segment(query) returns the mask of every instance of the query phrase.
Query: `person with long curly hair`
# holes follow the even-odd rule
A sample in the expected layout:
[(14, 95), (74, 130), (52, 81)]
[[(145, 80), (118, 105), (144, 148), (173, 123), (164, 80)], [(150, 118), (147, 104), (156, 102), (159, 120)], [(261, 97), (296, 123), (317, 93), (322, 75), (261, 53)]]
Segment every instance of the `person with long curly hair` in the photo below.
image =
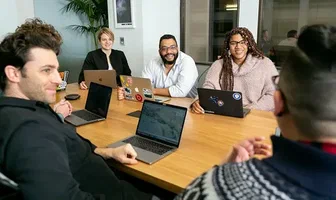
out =
[[(247, 28), (239, 27), (233, 29), (225, 35), (225, 38), (223, 52), (220, 59), (214, 62), (207, 73), (203, 87), (204, 88), (229, 91), (238, 91), (242, 92), (243, 102), (243, 106), (247, 108), (254, 109), (265, 110), (270, 111), (274, 109), (273, 96), (275, 89), (271, 79), (271, 77), (278, 74), (278, 73), (272, 61), (263, 55), (262, 51), (258, 49), (258, 48), (251, 32)], [(200, 105), (199, 100), (196, 100), (191, 107), (192, 111), (196, 113), (204, 113), (203, 109)]]

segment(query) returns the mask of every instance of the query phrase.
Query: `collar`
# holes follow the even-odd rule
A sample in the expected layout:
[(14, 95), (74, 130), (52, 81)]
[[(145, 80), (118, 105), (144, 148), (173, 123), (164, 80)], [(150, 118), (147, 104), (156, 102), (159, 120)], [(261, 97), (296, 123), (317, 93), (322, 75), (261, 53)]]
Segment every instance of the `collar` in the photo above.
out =
[(319, 142), (305, 141), (298, 141), (304, 144), (306, 144), (317, 148), (321, 150), (330, 154), (336, 155), (336, 144), (324, 142), (323, 143)]
[[(102, 48), (100, 48), (95, 51), (99, 52), (99, 55), (103, 57), (106, 57), (106, 55), (103, 51)], [(114, 49), (111, 49), (111, 52), (110, 57), (111, 57), (114, 51)]]
[(59, 121), (63, 123), (63, 121), (61, 117), (56, 113), (54, 111), (49, 105), (45, 103), (40, 101), (28, 100), (19, 98), (11, 97), (1, 97), (0, 100), (0, 109), (3, 107), (16, 107), (20, 108), (29, 109), (35, 111), (39, 109), (50, 111)]
[(243, 76), (250, 73), (253, 70), (258, 66), (259, 58), (254, 57), (249, 53), (248, 53), (244, 62), (240, 68), (235, 62), (234, 62), (232, 58), (231, 59), (233, 75), (236, 76)]
[(43, 102), (39, 101), (28, 100), (19, 98), (11, 97), (2, 97), (0, 100), (0, 108), (3, 107), (7, 106), (14, 107), (26, 108), (27, 109), (35, 110), (38, 108), (45, 108), (45, 109), (49, 108), (49, 105)]
[(272, 136), (273, 150), (273, 156), (263, 160), (269, 165), (283, 175), (297, 184), (309, 190), (321, 195), (336, 196), (336, 192), (334, 184), (336, 179), (336, 156), (332, 154), (323, 151), (313, 146), (289, 140), (282, 137)]

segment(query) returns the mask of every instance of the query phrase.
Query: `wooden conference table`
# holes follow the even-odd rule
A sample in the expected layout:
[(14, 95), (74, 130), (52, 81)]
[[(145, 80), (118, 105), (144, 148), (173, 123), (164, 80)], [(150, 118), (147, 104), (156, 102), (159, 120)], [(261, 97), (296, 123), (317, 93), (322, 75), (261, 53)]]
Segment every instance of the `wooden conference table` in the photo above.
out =
[[(270, 143), (269, 136), (273, 134), (277, 125), (272, 113), (263, 111), (252, 110), (244, 119), (207, 114), (202, 115), (193, 113), (188, 111), (179, 149), (173, 153), (152, 165), (148, 165), (141, 162), (135, 165), (124, 165), (113, 162), (114, 167), (130, 175), (151, 183), (172, 192), (177, 193), (181, 192), (192, 180), (215, 165), (221, 163), (226, 157), (230, 151), (233, 145), (242, 140), (254, 136), (265, 136), (268, 140), (265, 142)], [(104, 147), (114, 142), (122, 139), (128, 136), (135, 134), (138, 118), (132, 117), (125, 114), (141, 109), (142, 103), (130, 101), (117, 101), (116, 89), (114, 90), (111, 100), (107, 120), (78, 127), (77, 132), (82, 136), (88, 139), (94, 144), (99, 147)], [(69, 84), (66, 91), (57, 92), (57, 101), (61, 100), (66, 94), (77, 93), (81, 95), (80, 99), (71, 102), (75, 110), (84, 108), (86, 100), (87, 92), (78, 89), (78, 84)], [(191, 103), (193, 99), (185, 98), (173, 98), (166, 103), (188, 107)]]

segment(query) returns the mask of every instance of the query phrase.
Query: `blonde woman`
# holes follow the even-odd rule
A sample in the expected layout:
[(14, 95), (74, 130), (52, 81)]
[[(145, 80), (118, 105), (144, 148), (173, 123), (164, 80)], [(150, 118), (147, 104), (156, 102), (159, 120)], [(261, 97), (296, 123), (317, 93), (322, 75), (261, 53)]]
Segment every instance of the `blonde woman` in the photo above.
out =
[(121, 51), (113, 49), (112, 48), (114, 41), (114, 35), (112, 31), (108, 28), (104, 27), (98, 33), (98, 41), (102, 48), (95, 50), (88, 53), (84, 62), (81, 72), (79, 76), (78, 82), (80, 89), (87, 89), (87, 85), (85, 84), (84, 75), (84, 70), (110, 70), (115, 69), (117, 76), (117, 82), (120, 86), (120, 79), (119, 75), (131, 75), (131, 71), (128, 64), (125, 54)]

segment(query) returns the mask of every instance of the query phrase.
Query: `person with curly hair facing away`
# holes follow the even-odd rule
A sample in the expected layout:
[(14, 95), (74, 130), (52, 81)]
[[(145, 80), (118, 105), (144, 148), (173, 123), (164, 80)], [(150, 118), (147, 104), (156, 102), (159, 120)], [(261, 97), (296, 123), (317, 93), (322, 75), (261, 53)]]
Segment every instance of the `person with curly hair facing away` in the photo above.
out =
[[(275, 89), (272, 83), (271, 77), (278, 74), (278, 73), (272, 61), (263, 55), (262, 51), (258, 49), (258, 48), (251, 32), (247, 28), (239, 27), (233, 29), (225, 35), (225, 38), (223, 52), (220, 59), (214, 62), (207, 73), (203, 87), (204, 88), (229, 91), (238, 91), (242, 92), (243, 102), (243, 106), (246, 108), (270, 111), (274, 109), (273, 96)], [(197, 99), (191, 106), (192, 111), (196, 113), (204, 113), (203, 109), (200, 105)]]

